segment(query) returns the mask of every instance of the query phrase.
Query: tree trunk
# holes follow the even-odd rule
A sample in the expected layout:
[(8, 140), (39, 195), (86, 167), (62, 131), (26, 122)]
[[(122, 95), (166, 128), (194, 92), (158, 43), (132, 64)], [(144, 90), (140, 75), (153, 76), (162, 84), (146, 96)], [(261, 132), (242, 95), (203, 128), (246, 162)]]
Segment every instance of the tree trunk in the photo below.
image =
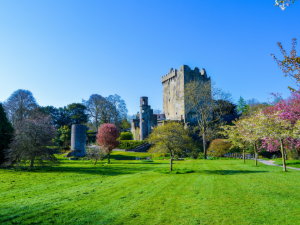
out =
[(257, 167), (257, 155), (256, 142), (254, 145), (255, 159), (255, 164)]
[(108, 154), (108, 164), (110, 164), (110, 151)]
[(281, 149), (282, 159), (283, 167), (283, 171), (286, 172), (285, 156), (284, 152), (283, 139), (280, 140), (281, 144)]
[(243, 161), (245, 164), (245, 150), (243, 148)]
[(94, 165), (96, 165), (98, 159), (96, 157)]
[(204, 155), (204, 159), (207, 159), (206, 144), (205, 138), (205, 134), (203, 131), (203, 145)]
[(30, 167), (32, 168), (34, 164), (34, 156), (31, 160)]
[(171, 155), (170, 162), (170, 171), (172, 171), (172, 167), (173, 163), (172, 165), (173, 157)]

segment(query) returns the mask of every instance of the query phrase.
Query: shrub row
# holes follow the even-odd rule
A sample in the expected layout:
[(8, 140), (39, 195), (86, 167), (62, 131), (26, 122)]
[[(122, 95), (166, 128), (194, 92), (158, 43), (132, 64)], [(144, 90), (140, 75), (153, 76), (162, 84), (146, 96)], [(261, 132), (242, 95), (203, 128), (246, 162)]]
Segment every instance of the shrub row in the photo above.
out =
[(141, 145), (145, 143), (147, 143), (147, 141), (130, 140), (129, 140), (121, 140), (120, 142), (120, 146), (119, 144), (118, 149), (132, 149), (136, 148), (136, 147)]

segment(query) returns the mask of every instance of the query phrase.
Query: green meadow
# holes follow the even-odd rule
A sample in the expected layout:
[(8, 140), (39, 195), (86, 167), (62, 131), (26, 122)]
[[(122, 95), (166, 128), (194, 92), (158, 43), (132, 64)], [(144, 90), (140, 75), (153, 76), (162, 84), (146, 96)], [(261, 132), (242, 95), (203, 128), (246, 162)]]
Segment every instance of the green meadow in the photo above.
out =
[(112, 163), (108, 165), (105, 160), (93, 165), (93, 161), (73, 160), (66, 158), (60, 157), (60, 166), (37, 168), (30, 171), (22, 169), (0, 169), (0, 224), (299, 224), (300, 218), (300, 188), (299, 184), (300, 172), (288, 169), (287, 173), (282, 172), (282, 168), (263, 165), (254, 166), (254, 161), (248, 160), (245, 165), (241, 160), (189, 160), (174, 162), (174, 173), (169, 173), (169, 160), (155, 160), (151, 162), (143, 162), (139, 160), (129, 160), (135, 157), (146, 157), (148, 153), (113, 152)]

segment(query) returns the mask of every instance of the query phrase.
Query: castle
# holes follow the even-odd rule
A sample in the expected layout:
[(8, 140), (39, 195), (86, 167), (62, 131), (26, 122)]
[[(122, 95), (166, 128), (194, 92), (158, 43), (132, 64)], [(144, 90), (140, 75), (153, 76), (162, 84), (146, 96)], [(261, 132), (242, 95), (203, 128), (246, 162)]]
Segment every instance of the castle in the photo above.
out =
[(187, 123), (191, 123), (195, 120), (187, 115), (186, 104), (184, 100), (184, 95), (185, 85), (191, 81), (206, 82), (210, 82), (210, 79), (207, 75), (205, 69), (202, 68), (201, 71), (196, 66), (193, 71), (188, 65), (182, 65), (178, 70), (171, 68), (169, 73), (161, 77), (161, 81), (163, 86), (163, 114), (153, 114), (153, 110), (148, 103), (148, 97), (140, 97), (140, 113), (138, 117), (132, 120), (132, 126), (131, 130), (135, 137), (133, 138), (136, 140), (143, 140), (148, 137), (154, 127), (161, 124), (164, 120), (181, 121)]

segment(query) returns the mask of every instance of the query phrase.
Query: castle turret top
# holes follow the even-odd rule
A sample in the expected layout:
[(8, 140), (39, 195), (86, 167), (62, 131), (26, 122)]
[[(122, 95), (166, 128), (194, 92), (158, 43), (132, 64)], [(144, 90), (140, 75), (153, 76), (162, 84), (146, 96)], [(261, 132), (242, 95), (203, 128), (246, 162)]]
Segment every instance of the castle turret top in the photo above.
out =
[(142, 97), (140, 97), (140, 106), (147, 106), (148, 104), (148, 97), (144, 96)]

